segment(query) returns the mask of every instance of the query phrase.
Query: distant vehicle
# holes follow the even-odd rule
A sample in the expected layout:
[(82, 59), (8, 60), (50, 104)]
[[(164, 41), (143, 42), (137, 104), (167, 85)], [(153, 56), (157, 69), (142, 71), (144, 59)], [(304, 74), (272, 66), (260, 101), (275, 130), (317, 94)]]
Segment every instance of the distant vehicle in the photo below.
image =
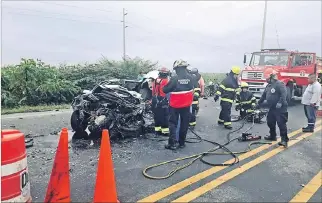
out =
[(244, 59), (245, 69), (241, 72), (240, 82), (247, 82), (249, 85), (249, 90), (254, 93), (255, 98), (260, 98), (263, 93), (265, 89), (267, 84), (266, 79), (271, 73), (275, 71), (280, 81), (284, 82), (287, 88), (287, 101), (289, 104), (293, 98), (297, 97), (301, 97), (305, 90), (308, 85), (308, 81), (307, 78), (309, 74), (314, 73), (318, 74), (318, 72), (322, 70), (321, 57), (316, 56), (316, 53), (308, 52), (289, 51), (285, 49), (264, 49), (260, 51), (252, 53), (252, 55), (249, 64), (246, 65), (246, 55), (244, 55)]
[(216, 92), (218, 88), (218, 84), (213, 82), (209, 82), (209, 84), (205, 86), (205, 91), (204, 89), (205, 93), (204, 92), (205, 96), (204, 94), (205, 97), (210, 97), (215, 95), (215, 91)]

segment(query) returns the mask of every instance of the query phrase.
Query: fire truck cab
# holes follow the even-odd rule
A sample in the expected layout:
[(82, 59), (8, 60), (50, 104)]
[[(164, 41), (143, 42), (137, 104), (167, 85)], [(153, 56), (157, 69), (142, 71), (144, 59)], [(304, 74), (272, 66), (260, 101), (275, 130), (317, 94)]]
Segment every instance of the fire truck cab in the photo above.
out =
[(246, 64), (247, 59), (245, 54), (244, 57), (244, 61), (245, 67), (241, 74), (240, 78), (240, 82), (247, 82), (249, 85), (249, 90), (254, 93), (256, 98), (260, 98), (263, 93), (265, 89), (267, 84), (266, 80), (273, 71), (277, 73), (278, 80), (284, 82), (287, 88), (287, 101), (288, 103), (293, 99), (301, 97), (305, 90), (308, 84), (308, 75), (312, 73), (318, 74), (322, 69), (321, 61), (321, 57), (317, 57), (315, 53), (306, 52), (290, 51), (283, 49), (264, 49), (258, 52), (253, 52), (250, 59), (249, 64)]

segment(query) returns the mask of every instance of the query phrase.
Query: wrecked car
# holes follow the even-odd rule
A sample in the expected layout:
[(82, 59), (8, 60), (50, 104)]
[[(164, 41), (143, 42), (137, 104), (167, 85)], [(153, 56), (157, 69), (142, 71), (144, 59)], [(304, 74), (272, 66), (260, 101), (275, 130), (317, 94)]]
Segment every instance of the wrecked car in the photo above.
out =
[(119, 85), (125, 88), (130, 91), (135, 91), (141, 94), (141, 96), (143, 101), (147, 101), (152, 99), (152, 82), (158, 77), (159, 71), (155, 70), (153, 70), (144, 75), (144, 76), (142, 80), (138, 80), (118, 79), (112, 79), (108, 80), (108, 84), (113, 85)]
[(90, 138), (99, 138), (103, 129), (108, 129), (111, 138), (121, 138), (141, 135), (152, 130), (153, 130), (153, 119), (152, 112), (149, 111), (142, 99), (141, 95), (135, 91), (130, 91), (126, 88), (122, 86), (113, 84), (111, 81), (104, 81), (95, 86), (92, 90), (84, 90), (82, 94), (75, 97), (72, 103), (73, 112), (71, 116), (71, 127), (76, 132), (84, 131), (88, 128), (90, 132)]

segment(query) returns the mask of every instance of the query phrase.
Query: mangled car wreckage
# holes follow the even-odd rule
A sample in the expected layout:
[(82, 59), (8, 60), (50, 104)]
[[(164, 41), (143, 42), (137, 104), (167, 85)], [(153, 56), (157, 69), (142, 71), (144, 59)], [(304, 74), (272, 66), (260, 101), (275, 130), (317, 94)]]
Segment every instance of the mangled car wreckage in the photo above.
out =
[(138, 136), (153, 129), (153, 116), (146, 104), (144, 103), (140, 94), (134, 91), (131, 91), (120, 85), (115, 84), (115, 81), (104, 81), (95, 86), (92, 90), (84, 90), (83, 94), (75, 97), (72, 103), (73, 112), (71, 118), (71, 127), (75, 132), (85, 131), (87, 127), (90, 132), (90, 138), (99, 138), (103, 129), (108, 129), (110, 133), (110, 138)]

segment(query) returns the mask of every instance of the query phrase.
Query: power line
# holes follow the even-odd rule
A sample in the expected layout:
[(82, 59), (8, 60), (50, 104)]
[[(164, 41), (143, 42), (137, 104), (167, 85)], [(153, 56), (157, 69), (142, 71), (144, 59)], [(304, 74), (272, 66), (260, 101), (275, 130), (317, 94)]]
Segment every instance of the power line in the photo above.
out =
[[(38, 15), (30, 13), (24, 13), (18, 12), (20, 13), (5, 11), (8, 13), (10, 13), (18, 15), (36, 16), (46, 18), (58, 19), (62, 20), (79, 22), (88, 23), (108, 24), (109, 24), (109, 22), (101, 21), (84, 21), (79, 19), (75, 19), (65, 18), (54, 16), (48, 16)], [(154, 36), (155, 38), (155, 33), (151, 32), (151, 29), (149, 30), (141, 26), (139, 26), (133, 23), (127, 22), (125, 22), (125, 15), (127, 14), (124, 9), (124, 16), (123, 14), (124, 19), (123, 28), (123, 58), (126, 58), (126, 35), (125, 30), (128, 26), (125, 24), (133, 25), (129, 27), (133, 27), (141, 30), (145, 30), (144, 33), (150, 33), (150, 36)], [(213, 48), (215, 50), (219, 48), (224, 48), (220, 46), (215, 46), (209, 43), (205, 43), (198, 41), (184, 40), (175, 36), (163, 33), (156, 30), (157, 33), (162, 35), (167, 38), (172, 39), (186, 43), (193, 44), (198, 46), (202, 45)], [(121, 22), (119, 21), (110, 19), (109, 21), (117, 22)], [(35, 11), (37, 10), (27, 9), (22, 9), (25, 10), (31, 11)], [(81, 17), (88, 18), (93, 18), (88, 16), (83, 16)], [(39, 11), (37, 12), (41, 12), (43, 11)]]
[[(79, 8), (88, 10), (89, 8), (72, 5), (62, 4), (50, 2), (39, 2), (37, 3), (48, 4), (62, 6), (68, 7)], [(111, 10), (99, 9), (93, 8), (91, 8), (90, 9), (99, 11), (104, 12), (114, 12)]]
[[(107, 24), (111, 23), (110, 22), (100, 21), (85, 21), (78, 19), (65, 18), (61, 17), (53, 16), (47, 16), (39, 15), (31, 13), (24, 13), (18, 12), (20, 13), (8, 11), (4, 10), (5, 12), (13, 14), (20, 15), (34, 16), (46, 18), (58, 19), (62, 20), (79, 22), (88, 23)], [(186, 43), (188, 43), (196, 45), (204, 45), (208, 47), (218, 48), (222, 48), (219, 46), (213, 46), (209, 43), (206, 44), (199, 41), (183, 40), (170, 34), (161, 33), (160, 31), (156, 30), (155, 30), (158, 34), (162, 35), (165, 37)], [(150, 33), (150, 36), (155, 36), (155, 33), (151, 32), (151, 28), (149, 31), (148, 29), (130, 22), (126, 22), (125, 28), (129, 27), (129, 26), (126, 25), (133, 25), (131, 27), (136, 28), (141, 30), (145, 30), (144, 34), (145, 33)], [(40, 12), (43, 13), (42, 11), (30, 9), (24, 9), (18, 8), (19, 10), (34, 11)], [(108, 19), (109, 21), (114, 22), (119, 22), (119, 21), (111, 19)], [(84, 18), (91, 18), (93, 17), (85, 16), (81, 16)], [(126, 44), (124, 42), (124, 36), (123, 38), (123, 44)], [(123, 53), (124, 51), (124, 45), (123, 46)], [(59, 15), (61, 15), (58, 13), (54, 13)], [(123, 32), (124, 34), (126, 33), (124, 32)], [(124, 57), (124, 52), (123, 55)]]
[[(175, 39), (173, 40), (180, 41), (186, 43), (194, 44), (195, 45), (200, 45), (198, 46), (203, 45), (209, 47), (211, 47), (215, 49), (219, 48), (223, 48), (224, 47), (220, 46), (213, 45), (209, 43), (206, 44), (199, 41), (197, 42), (196, 40), (195, 42), (191, 40), (184, 40), (179, 38), (172, 35), (167, 34), (159, 32), (158, 33), (170, 39)], [(128, 22), (130, 28), (133, 27), (133, 28), (137, 28), (145, 31), (143, 32), (145, 33), (149, 33), (152, 35), (150, 36), (155, 36), (155, 33), (154, 33), (147, 29), (133, 23), (130, 23)]]
[[(2, 7), (5, 8), (1, 11), (6, 11), (6, 9), (20, 10), (25, 11), (35, 12), (49, 14), (48, 12), (46, 12), (39, 10), (30, 9), (22, 8), (16, 8), (5, 6)], [(95, 19), (95, 17), (91, 16), (83, 16), (67, 14), (51, 12), (50, 13), (51, 14), (55, 14), (61, 16), (61, 15), (65, 15), (73, 17), (78, 17), (82, 18)], [(105, 19), (112, 22), (119, 22), (118, 20), (110, 19), (104, 17), (104, 19)], [(73, 20), (77, 21), (74, 19), (70, 19), (64, 18), (54, 17), (52, 18), (63, 19), (69, 20)], [(32, 13), (29, 15), (33, 15), (43, 17), (50, 17), (52, 16), (48, 16), (36, 15)], [(24, 13), (22, 14), (27, 14), (25, 13)], [(19, 14), (18, 12), (17, 14)], [(92, 20), (91, 22), (93, 22)]]
[[(47, 4), (63, 6), (70, 7), (85, 9), (98, 10), (96, 11), (107, 12), (109, 13), (114, 11), (102, 9), (88, 8), (78, 6), (62, 4), (50, 2), (41, 2), (39, 3)], [(172, 27), (167, 24), (166, 24), (159, 22), (157, 23), (161, 25), (162, 25), (171, 29), (181, 30), (185, 32), (189, 31), (192, 32), (194, 31), (192, 31), (179, 28)], [(141, 14), (143, 13), (138, 13), (134, 12), (136, 15), (137, 13), (139, 17), (140, 16), (150, 20), (154, 22), (152, 23), (155, 23), (155, 19), (152, 18), (148, 16)], [(207, 41), (206, 45), (205, 43), (200, 43), (200, 41), (199, 40), (198, 45), (202, 44), (207, 46), (209, 47), (209, 43)], [(214, 48), (219, 48), (218, 46), (214, 46)], [(157, 29), (156, 32), (160, 33), (159, 29), (158, 31)], [(109, 20), (111, 21), (115, 21), (119, 22), (116, 20)], [(178, 40), (178, 39), (176, 40), (181, 41), (183, 40)], [(168, 34), (168, 36), (172, 36), (170, 35)], [(191, 40), (190, 42), (187, 43), (191, 43)], [(30, 10), (32, 9), (27, 9)], [(126, 25), (125, 27), (127, 27)], [(125, 33), (124, 31), (123, 33)], [(132, 11), (131, 12), (132, 14)], [(128, 23), (129, 25), (129, 22)], [(141, 28), (142, 30), (142, 27)]]
[[(106, 24), (110, 24), (110, 22), (98, 21), (85, 21), (78, 19), (63, 18), (55, 16), (48, 16), (38, 15), (30, 13), (23, 13), (19, 12), (19, 13), (16, 12), (6, 11), (7, 13), (12, 14), (18, 15), (35, 16), (45, 18), (59, 19), (62, 20), (71, 21), (87, 23), (91, 23)], [(3, 15), (2, 16), (3, 18)], [(113, 21), (114, 23), (114, 20)]]

